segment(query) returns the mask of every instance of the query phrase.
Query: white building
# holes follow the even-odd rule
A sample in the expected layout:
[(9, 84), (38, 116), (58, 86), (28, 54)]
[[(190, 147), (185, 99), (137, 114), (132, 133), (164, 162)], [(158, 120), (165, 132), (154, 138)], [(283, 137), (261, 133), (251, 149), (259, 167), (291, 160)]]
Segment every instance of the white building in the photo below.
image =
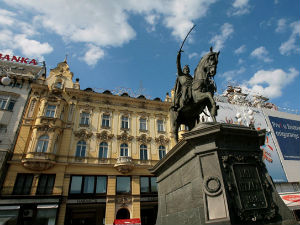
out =
[[(18, 131), (19, 124), (22, 117), (24, 107), (26, 104), (28, 96), (30, 92), (30, 84), (39, 76), (45, 75), (45, 66), (41, 65), (33, 65), (37, 63), (29, 63), (28, 59), (14, 56), (5, 55), (3, 58), (1, 53), (0, 56), (0, 186), (2, 186), (3, 175), (5, 175), (6, 166), (6, 161), (9, 157), (11, 151), (12, 151)], [(5, 80), (7, 80), (11, 82), (6, 83)], [(4, 77), (9, 77), (9, 80), (6, 78)], [(14, 59), (14, 61), (10, 60)]]

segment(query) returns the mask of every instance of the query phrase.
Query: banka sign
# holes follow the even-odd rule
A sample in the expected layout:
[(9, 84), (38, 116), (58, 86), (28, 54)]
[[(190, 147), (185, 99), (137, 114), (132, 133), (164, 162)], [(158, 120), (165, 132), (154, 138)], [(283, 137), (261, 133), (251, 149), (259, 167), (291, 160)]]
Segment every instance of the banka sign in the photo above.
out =
[(0, 59), (4, 61), (7, 61), (21, 63), (31, 65), (38, 65), (38, 61), (35, 59), (30, 59), (25, 57), (15, 56), (11, 56), (7, 54), (4, 54), (0, 53)]

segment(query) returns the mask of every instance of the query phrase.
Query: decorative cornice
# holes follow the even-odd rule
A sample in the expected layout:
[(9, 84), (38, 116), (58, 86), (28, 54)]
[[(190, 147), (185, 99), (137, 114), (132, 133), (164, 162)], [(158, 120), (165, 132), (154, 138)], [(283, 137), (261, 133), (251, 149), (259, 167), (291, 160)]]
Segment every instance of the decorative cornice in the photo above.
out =
[(160, 144), (163, 145), (165, 145), (169, 143), (170, 139), (165, 137), (164, 135), (160, 135), (159, 137), (155, 138), (155, 141)]
[(134, 137), (128, 134), (127, 131), (124, 131), (121, 135), (117, 135), (117, 140), (125, 142), (131, 142)]
[(142, 143), (146, 144), (150, 142), (151, 142), (152, 138), (151, 137), (147, 137), (147, 135), (146, 134), (142, 134), (136, 138), (136, 140)]
[(110, 141), (114, 136), (114, 134), (110, 134), (106, 131), (102, 131), (102, 132), (96, 134), (96, 137), (102, 141)]
[(89, 132), (85, 129), (81, 129), (78, 131), (74, 131), (74, 133), (75, 137), (80, 138), (87, 139), (92, 138), (90, 137), (94, 134), (91, 132)]

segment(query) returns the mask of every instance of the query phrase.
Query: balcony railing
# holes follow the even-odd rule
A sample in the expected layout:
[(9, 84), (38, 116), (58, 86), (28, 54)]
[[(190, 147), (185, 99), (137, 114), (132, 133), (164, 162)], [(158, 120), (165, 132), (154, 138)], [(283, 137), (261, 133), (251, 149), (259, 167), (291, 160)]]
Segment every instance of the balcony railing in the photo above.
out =
[(21, 195), (40, 196), (58, 196), (62, 195), (63, 189), (63, 187), (61, 186), (54, 186), (51, 190), (44, 187), (37, 186), (25, 187), (19, 189), (13, 186), (4, 186), (1, 191), (1, 196), (12, 196), (10, 195), (17, 196)]
[(82, 164), (113, 165), (122, 163), (133, 164), (138, 167), (143, 166), (153, 166), (160, 160), (148, 160), (132, 159), (131, 157), (127, 157), (111, 158), (86, 157), (80, 157), (61, 155), (57, 155), (52, 153), (34, 152), (29, 152), (25, 154), (14, 154), (12, 158), (12, 161), (20, 161), (28, 163), (38, 162), (37, 163), (43, 162), (52, 163), (53, 165), (59, 163), (67, 163)]

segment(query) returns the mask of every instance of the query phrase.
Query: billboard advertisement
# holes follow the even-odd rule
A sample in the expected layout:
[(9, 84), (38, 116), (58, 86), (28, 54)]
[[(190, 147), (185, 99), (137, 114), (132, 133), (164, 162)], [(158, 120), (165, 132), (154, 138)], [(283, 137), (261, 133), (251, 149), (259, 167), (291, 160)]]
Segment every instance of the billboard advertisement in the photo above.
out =
[[(217, 118), (216, 118), (218, 122), (225, 123), (239, 124), (243, 125), (248, 126), (250, 122), (250, 118), (254, 117), (254, 125), (257, 130), (263, 129), (267, 129), (265, 140), (265, 145), (261, 146), (261, 150), (263, 151), (263, 156), (266, 167), (268, 171), (274, 182), (287, 182), (287, 178), (282, 165), (273, 139), (273, 135), (268, 127), (264, 114), (261, 109), (244, 106), (235, 105), (227, 103), (217, 102), (217, 104), (219, 107)], [(240, 118), (240, 122), (238, 122), (238, 117)], [(299, 150), (299, 143), (298, 148)]]
[(278, 144), (280, 147), (284, 160), (300, 160), (300, 121), (281, 118), (270, 116), (269, 117), (270, 123), (274, 131)]

